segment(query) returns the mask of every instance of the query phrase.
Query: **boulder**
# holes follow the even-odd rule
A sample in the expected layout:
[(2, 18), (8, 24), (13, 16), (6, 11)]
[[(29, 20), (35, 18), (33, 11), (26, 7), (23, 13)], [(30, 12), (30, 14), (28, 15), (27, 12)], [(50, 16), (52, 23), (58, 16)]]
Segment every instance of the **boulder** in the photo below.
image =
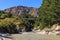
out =
[(44, 35), (49, 33), (45, 31), (39, 31), (41, 32), (37, 32), (37, 34), (43, 34)]
[(56, 35), (56, 33), (54, 32), (49, 32), (48, 35)]
[(57, 24), (54, 24), (51, 28), (52, 31), (56, 29), (55, 28), (57, 27)]
[(60, 31), (60, 25), (56, 25), (58, 26), (55, 28), (55, 30)]

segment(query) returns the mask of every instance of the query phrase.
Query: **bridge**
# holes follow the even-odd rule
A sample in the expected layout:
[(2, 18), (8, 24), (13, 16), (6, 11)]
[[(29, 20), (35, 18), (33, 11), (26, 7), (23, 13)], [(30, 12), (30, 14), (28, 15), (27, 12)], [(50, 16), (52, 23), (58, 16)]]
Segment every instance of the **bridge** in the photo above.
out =
[(36, 18), (20, 18), (18, 19), (25, 20), (34, 20), (35, 22)]

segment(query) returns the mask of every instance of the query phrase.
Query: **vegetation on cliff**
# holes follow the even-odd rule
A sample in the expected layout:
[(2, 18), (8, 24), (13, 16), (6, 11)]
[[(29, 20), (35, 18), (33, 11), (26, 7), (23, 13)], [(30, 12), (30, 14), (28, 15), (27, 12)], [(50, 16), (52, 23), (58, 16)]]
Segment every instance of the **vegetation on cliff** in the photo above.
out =
[(38, 20), (39, 22), (38, 21), (40, 28), (42, 28), (42, 29), (46, 27), (50, 27), (55, 24), (60, 24), (60, 0), (43, 0), (43, 3), (39, 10), (39, 16)]

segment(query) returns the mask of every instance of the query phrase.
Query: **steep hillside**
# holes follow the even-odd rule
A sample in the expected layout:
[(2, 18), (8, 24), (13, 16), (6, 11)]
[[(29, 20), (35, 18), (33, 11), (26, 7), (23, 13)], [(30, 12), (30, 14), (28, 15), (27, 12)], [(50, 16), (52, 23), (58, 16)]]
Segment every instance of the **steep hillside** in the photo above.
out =
[(12, 14), (20, 16), (21, 15), (25, 14), (29, 14), (35, 17), (39, 16), (38, 15), (38, 9), (36, 8), (30, 7), (20, 6), (16, 6), (14, 7), (8, 8), (3, 11), (7, 12), (12, 13)]

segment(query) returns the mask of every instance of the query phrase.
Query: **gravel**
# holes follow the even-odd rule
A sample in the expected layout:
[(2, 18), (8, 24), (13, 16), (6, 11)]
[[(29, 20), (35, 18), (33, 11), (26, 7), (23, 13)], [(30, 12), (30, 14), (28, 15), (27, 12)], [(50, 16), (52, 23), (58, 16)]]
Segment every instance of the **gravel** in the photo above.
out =
[(60, 36), (58, 35), (46, 35), (48, 34), (44, 35), (46, 34), (43, 35), (31, 32), (25, 32), (21, 34), (12, 34), (13, 40), (60, 40)]

